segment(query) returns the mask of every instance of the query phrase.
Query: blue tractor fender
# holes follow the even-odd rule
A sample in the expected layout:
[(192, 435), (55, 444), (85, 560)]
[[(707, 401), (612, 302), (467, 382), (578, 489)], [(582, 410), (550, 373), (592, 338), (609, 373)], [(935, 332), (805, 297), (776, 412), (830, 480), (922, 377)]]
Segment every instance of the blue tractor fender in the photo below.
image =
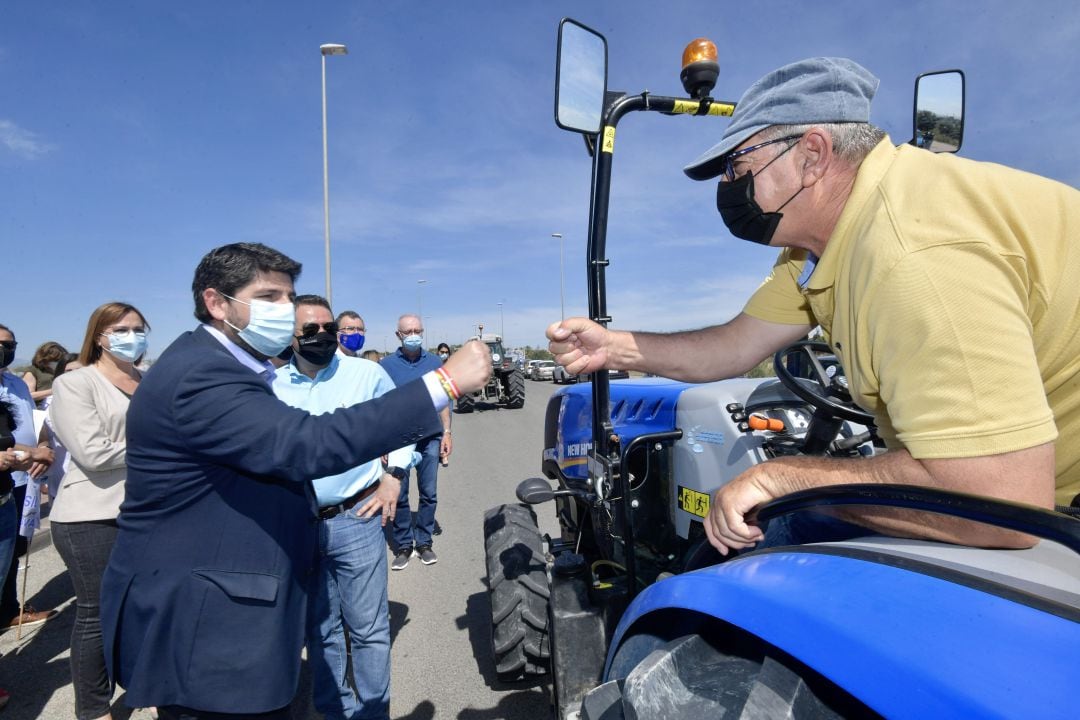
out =
[[(604, 680), (616, 679), (611, 668), (621, 649), (654, 613), (674, 610), (681, 616), (694, 613), (727, 622), (792, 655), (885, 717), (1076, 717), (1075, 689), (1080, 660), (1080, 626), (1075, 607), (1054, 613), (975, 587), (892, 564), (843, 555), (824, 545), (750, 552), (722, 564), (662, 580), (641, 591), (619, 622), (605, 662)], [(618, 666), (626, 667), (627, 658), (619, 658)]]

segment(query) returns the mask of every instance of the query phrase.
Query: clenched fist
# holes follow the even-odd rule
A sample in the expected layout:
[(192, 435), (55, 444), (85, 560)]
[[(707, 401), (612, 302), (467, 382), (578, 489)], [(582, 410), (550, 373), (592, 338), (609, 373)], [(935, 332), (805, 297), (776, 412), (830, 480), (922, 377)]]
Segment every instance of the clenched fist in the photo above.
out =
[(447, 360), (443, 366), (457, 385), (463, 395), (483, 388), (492, 374), (492, 362), (491, 353), (487, 345), (477, 340), (473, 340), (466, 343)]
[(605, 368), (609, 359), (608, 344), (611, 332), (597, 323), (583, 317), (573, 317), (550, 325), (546, 333), (549, 340), (549, 350), (558, 364), (566, 367), (567, 371), (574, 374), (590, 373)]

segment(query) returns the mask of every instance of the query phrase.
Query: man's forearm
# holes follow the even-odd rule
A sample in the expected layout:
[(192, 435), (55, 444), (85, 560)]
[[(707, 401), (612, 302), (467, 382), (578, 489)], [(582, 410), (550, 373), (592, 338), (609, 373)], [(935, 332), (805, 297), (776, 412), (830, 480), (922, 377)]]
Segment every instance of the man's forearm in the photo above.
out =
[[(865, 483), (894, 483), (965, 492), (1049, 507), (1053, 497), (1053, 446), (1047, 445), (1009, 453), (985, 457), (922, 461), (914, 458), (905, 450), (896, 450), (871, 458), (858, 460), (802, 457), (776, 459), (755, 467), (774, 498), (796, 491), (834, 485)], [(891, 508), (847, 508), (837, 512), (845, 519), (883, 534), (930, 539), (966, 545), (1001, 547), (1028, 547), (1034, 542), (1029, 536), (939, 514)]]
[(763, 321), (741, 313), (728, 323), (690, 331), (662, 334), (640, 332), (618, 333), (609, 366), (623, 369), (644, 371), (688, 382), (704, 382), (734, 377), (744, 374), (777, 350), (804, 336), (810, 330), (809, 326), (780, 324)]

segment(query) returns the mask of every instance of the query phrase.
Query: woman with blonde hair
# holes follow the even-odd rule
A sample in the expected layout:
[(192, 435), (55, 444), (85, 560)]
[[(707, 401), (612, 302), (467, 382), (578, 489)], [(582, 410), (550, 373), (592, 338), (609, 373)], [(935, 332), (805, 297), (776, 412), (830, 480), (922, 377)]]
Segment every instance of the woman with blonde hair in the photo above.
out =
[(112, 692), (105, 664), (100, 622), (100, 584), (117, 534), (117, 521), (126, 475), (126, 411), (142, 375), (135, 367), (146, 353), (148, 324), (142, 314), (130, 304), (111, 302), (98, 307), (90, 317), (78, 362), (84, 366), (55, 378), (50, 413), (56, 435), (67, 449), (71, 462), (61, 482), (50, 516), (54, 544), (68, 569), (76, 591), (76, 618), (72, 634), (70, 659), (76, 714), (81, 720), (109, 718)]

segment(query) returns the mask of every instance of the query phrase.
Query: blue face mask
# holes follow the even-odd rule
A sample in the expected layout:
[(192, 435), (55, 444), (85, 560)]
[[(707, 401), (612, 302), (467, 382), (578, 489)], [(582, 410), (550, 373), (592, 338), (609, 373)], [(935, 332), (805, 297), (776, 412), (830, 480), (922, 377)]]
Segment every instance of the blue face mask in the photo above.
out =
[(360, 351), (364, 344), (365, 340), (365, 335), (362, 333), (357, 333), (353, 334), (339, 334), (339, 343), (347, 350), (354, 353)]
[(405, 349), (411, 352), (415, 352), (421, 350), (423, 346), (423, 335), (408, 335), (402, 340), (402, 344)]
[(133, 363), (144, 355), (148, 346), (147, 336), (145, 332), (129, 331), (122, 333), (101, 333), (109, 340), (109, 347), (104, 349), (118, 359)]
[(226, 324), (237, 332), (239, 336), (250, 348), (267, 357), (275, 357), (292, 343), (295, 321), (295, 308), (293, 303), (274, 303), (255, 299), (249, 303), (221, 293), (224, 297), (249, 306), (251, 310), (248, 325), (242, 330), (225, 320)]

